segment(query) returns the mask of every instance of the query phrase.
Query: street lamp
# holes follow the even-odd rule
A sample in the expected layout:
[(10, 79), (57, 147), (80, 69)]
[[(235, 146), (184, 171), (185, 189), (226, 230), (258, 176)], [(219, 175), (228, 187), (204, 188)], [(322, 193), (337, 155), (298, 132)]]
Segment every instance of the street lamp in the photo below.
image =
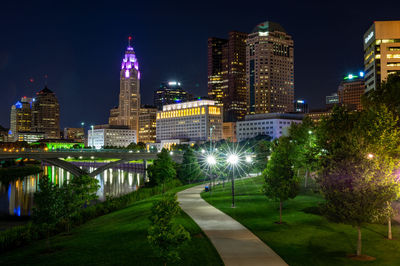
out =
[(92, 135), (91, 133), (92, 137), (92, 150), (94, 147), (94, 127), (95, 126), (91, 125)]
[(210, 194), (211, 196), (212, 184), (212, 174), (213, 176), (212, 170), (211, 168), (215, 165), (217, 164), (216, 159), (214, 155), (211, 154), (206, 157), (206, 161), (209, 166), (210, 170)]
[(248, 163), (251, 163), (252, 161), (252, 159), (250, 155), (248, 155), (245, 157), (245, 161)]
[(239, 157), (238, 155), (233, 153), (234, 154), (229, 154), (227, 158), (227, 163), (231, 165), (232, 171), (232, 208), (236, 207), (235, 206), (234, 195), (234, 170), (236, 165), (239, 161)]

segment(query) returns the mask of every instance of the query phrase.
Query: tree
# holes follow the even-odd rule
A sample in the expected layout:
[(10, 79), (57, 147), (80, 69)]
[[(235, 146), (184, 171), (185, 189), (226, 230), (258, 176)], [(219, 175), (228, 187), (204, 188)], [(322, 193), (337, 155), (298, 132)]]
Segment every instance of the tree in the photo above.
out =
[(297, 124), (293, 123), (289, 129), (289, 134), (290, 138), (294, 145), (293, 147), (292, 158), (295, 170), (299, 173), (300, 169), (304, 169), (305, 173), (304, 186), (307, 187), (308, 178), (311, 171), (315, 171), (317, 168), (317, 155), (319, 151), (316, 142), (316, 137), (314, 133), (315, 130), (313, 121), (309, 118), (305, 118), (301, 124)]
[(371, 159), (382, 178), (381, 182), (387, 182), (388, 189), (385, 192), (388, 199), (385, 219), (386, 217), (388, 224), (388, 239), (392, 239), (391, 220), (395, 213), (391, 206), (391, 203), (400, 197), (400, 184), (397, 178), (396, 170), (399, 169), (400, 155), (400, 139), (399, 120), (398, 116), (384, 105), (375, 105), (364, 111), (363, 114), (360, 118), (358, 131), (363, 138), (366, 145), (366, 150), (370, 153)]
[[(325, 213), (333, 221), (353, 225), (358, 231), (357, 250), (357, 256), (361, 256), (361, 240), (361, 229), (365, 223), (373, 222), (388, 214), (388, 203), (395, 199), (398, 186), (393, 170), (394, 162), (385, 151), (379, 152), (378, 146), (390, 150), (392, 138), (398, 136), (394, 128), (395, 123), (389, 119), (391, 115), (384, 111), (380, 114), (376, 110), (351, 113), (342, 108), (334, 108), (332, 115), (321, 122), (318, 127), (317, 134), (317, 141), (321, 151), (320, 158), (321, 174), (318, 180), (323, 194), (326, 200)], [(388, 160), (375, 160), (371, 150)]]
[(173, 162), (171, 157), (166, 149), (163, 149), (158, 155), (157, 153), (157, 158), (158, 159), (154, 160), (153, 165), (149, 166), (147, 170), (149, 175), (150, 183), (154, 185), (162, 185), (163, 189), (163, 192), (165, 192), (165, 183), (170, 181), (176, 177), (176, 171), (174, 167), (174, 162)]
[(190, 234), (186, 231), (182, 225), (178, 225), (173, 222), (174, 217), (180, 212), (180, 208), (175, 196), (168, 195), (164, 197), (159, 201), (154, 204), (151, 210), (151, 215), (149, 218), (151, 222), (151, 225), (148, 230), (148, 241), (155, 251), (157, 255), (161, 257), (165, 266), (168, 261), (172, 263), (180, 260), (179, 253), (179, 248), (186, 242), (190, 240)]
[(279, 223), (282, 224), (282, 203), (290, 198), (294, 198), (298, 193), (299, 187), (299, 183), (297, 178), (294, 174), (293, 169), (293, 163), (291, 159), (292, 145), (289, 138), (285, 137), (281, 137), (276, 141), (269, 161), (266, 168), (263, 173), (265, 183), (263, 187), (263, 191), (267, 197), (275, 200), (279, 202), (280, 218)]
[(73, 178), (70, 183), (63, 186), (60, 190), (60, 198), (62, 199), (63, 209), (62, 217), (66, 224), (66, 229), (68, 233), (70, 229), (71, 218), (84, 207), (96, 200), (98, 197), (96, 193), (99, 187), (98, 180), (87, 175), (81, 175)]
[(255, 162), (255, 169), (260, 172), (262, 172), (266, 167), (268, 160), (269, 155), (270, 157), (271, 151), (271, 142), (266, 140), (260, 140), (255, 146), (255, 153), (256, 157)]
[(51, 248), (50, 247), (50, 240), (49, 242), (50, 233), (55, 224), (60, 220), (64, 213), (63, 206), (63, 201), (61, 196), (61, 192), (60, 188), (54, 185), (47, 176), (43, 176), (39, 182), (39, 190), (35, 193), (34, 197), (35, 201), (35, 206), (33, 210), (33, 221), (38, 224), (43, 225), (44, 228), (46, 228), (46, 235), (47, 239), (46, 241), (47, 249)]
[(376, 89), (372, 90), (362, 96), (362, 104), (364, 109), (368, 109), (374, 106), (385, 105), (389, 110), (398, 115), (400, 115), (400, 74), (390, 74), (387, 79), (387, 81), (382, 82)]
[(196, 180), (197, 180), (202, 176), (202, 172), (199, 165), (196, 154), (194, 153), (193, 149), (189, 148), (187, 148), (184, 153), (183, 156), (183, 160), (179, 167), (178, 173), (178, 177), (182, 182), (187, 183), (191, 183), (191, 181)]
[(75, 176), (68, 185), (69, 192), (65, 194), (70, 198), (71, 204), (79, 208), (85, 207), (93, 201), (97, 200), (98, 196), (97, 197), (96, 193), (99, 188), (98, 180), (88, 175)]

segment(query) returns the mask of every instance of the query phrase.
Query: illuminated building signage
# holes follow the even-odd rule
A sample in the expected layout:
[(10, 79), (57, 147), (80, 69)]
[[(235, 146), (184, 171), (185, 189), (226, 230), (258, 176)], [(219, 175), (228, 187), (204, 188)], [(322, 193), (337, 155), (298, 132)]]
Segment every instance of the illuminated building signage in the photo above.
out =
[(364, 76), (364, 72), (360, 71), (362, 72), (359, 72), (359, 76), (353, 74), (349, 74), (343, 78), (345, 79), (343, 80), (351, 80), (359, 78), (363, 78)]
[(374, 33), (372, 30), (365, 39), (365, 44), (367, 44), (374, 35)]

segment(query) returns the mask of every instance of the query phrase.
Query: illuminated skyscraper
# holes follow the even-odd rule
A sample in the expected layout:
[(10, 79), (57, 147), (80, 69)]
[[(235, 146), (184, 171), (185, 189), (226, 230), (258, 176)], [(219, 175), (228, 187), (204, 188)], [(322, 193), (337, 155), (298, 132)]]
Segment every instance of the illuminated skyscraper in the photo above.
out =
[(23, 98), (14, 105), (13, 104), (11, 108), (10, 123), (10, 139), (14, 141), (17, 141), (19, 132), (26, 132), (31, 131), (32, 117), (32, 98), (23, 97)]
[(381, 82), (386, 80), (388, 75), (395, 73), (400, 73), (400, 21), (375, 21), (364, 35), (364, 66), (366, 91), (377, 88)]
[(192, 97), (192, 95), (187, 92), (181, 87), (181, 83), (176, 81), (170, 81), (167, 83), (161, 83), (160, 87), (154, 93), (154, 104), (157, 108), (158, 110), (162, 110), (163, 105), (172, 104), (176, 103), (189, 101)]
[(32, 122), (31, 131), (36, 132), (41, 132), (45, 134), (45, 138), (50, 139), (60, 139), (60, 111), (59, 104), (54, 92), (47, 88), (47, 85), (44, 89), (37, 93), (32, 103)]
[(338, 90), (339, 103), (345, 106), (350, 109), (362, 110), (361, 98), (365, 91), (364, 73), (360, 72), (358, 75), (352, 74), (347, 75), (340, 84)]
[(231, 31), (227, 40), (216, 38), (209, 38), (208, 43), (208, 94), (210, 98), (216, 101), (219, 105), (223, 104), (223, 111), (224, 121), (234, 122), (238, 120), (242, 120), (246, 114), (247, 110), (247, 102), (246, 98), (247, 94), (246, 83), (246, 43), (247, 33)]
[(129, 37), (129, 43), (124, 56), (121, 67), (120, 76), (120, 85), (119, 106), (110, 110), (109, 125), (122, 125), (127, 126), (131, 129), (138, 133), (139, 125), (140, 103), (140, 74), (138, 61), (135, 54), (133, 47), (130, 46), (131, 37)]
[(292, 112), (294, 99), (294, 44), (291, 36), (285, 30), (282, 26), (277, 23), (268, 21), (258, 24), (248, 36), (247, 41), (247, 62), (246, 66), (247, 72), (247, 86), (248, 92), (247, 96), (248, 113), (252, 114)]
[(223, 69), (223, 55), (224, 47), (226, 47), (228, 40), (213, 37), (208, 39), (208, 95), (211, 99), (215, 100), (217, 104), (222, 106), (222, 100), (224, 96), (223, 85), (223, 75), (222, 77)]
[(153, 106), (143, 105), (140, 110), (139, 129), (139, 137), (138, 142), (149, 143), (154, 143), (156, 140), (156, 120), (157, 108)]

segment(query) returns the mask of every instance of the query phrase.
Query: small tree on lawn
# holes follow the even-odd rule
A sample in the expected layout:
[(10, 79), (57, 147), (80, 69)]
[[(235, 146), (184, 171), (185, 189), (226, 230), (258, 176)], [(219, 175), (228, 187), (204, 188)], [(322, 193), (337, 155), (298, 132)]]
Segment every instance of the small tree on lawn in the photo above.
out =
[(279, 222), (281, 225), (282, 221), (282, 203), (288, 199), (293, 198), (298, 194), (299, 188), (299, 182), (293, 171), (293, 164), (291, 159), (292, 145), (288, 137), (280, 137), (276, 142), (266, 169), (264, 170), (263, 175), (265, 182), (263, 189), (266, 196), (279, 202), (280, 217)]
[(186, 183), (190, 183), (190, 181), (197, 180), (201, 177), (202, 173), (196, 156), (192, 148), (187, 148), (184, 153), (183, 156), (183, 160), (179, 168), (178, 175), (179, 179), (183, 182)]
[(255, 149), (254, 147), (256, 157), (255, 160), (255, 167), (257, 171), (262, 172), (266, 167), (268, 160), (269, 155), (270, 157), (271, 151), (271, 142), (266, 140), (261, 140), (255, 145)]
[(289, 130), (289, 135), (291, 140), (293, 144), (292, 161), (293, 159), (294, 169), (298, 173), (300, 169), (305, 169), (304, 183), (304, 187), (307, 188), (308, 178), (311, 172), (317, 170), (317, 154), (319, 150), (316, 144), (316, 138), (314, 130), (314, 124), (310, 118), (305, 118), (301, 124), (292, 124)]
[(79, 208), (85, 207), (93, 201), (97, 200), (98, 196), (97, 197), (96, 193), (99, 188), (98, 180), (88, 175), (83, 175), (74, 177), (68, 185), (70, 188), (70, 193), (74, 198), (73, 200), (71, 197), (71, 203)]
[(176, 171), (171, 157), (166, 149), (163, 149), (158, 155), (157, 153), (157, 158), (151, 166), (152, 167), (148, 167), (149, 177), (152, 184), (162, 185), (163, 189), (163, 192), (165, 192), (165, 183), (170, 181), (176, 177)]
[(362, 252), (362, 240), (361, 229), (364, 224), (373, 222), (387, 214), (387, 209), (388, 193), (391, 189), (390, 184), (386, 183), (381, 175), (376, 175), (376, 169), (374, 169), (374, 164), (367, 161), (361, 162), (357, 159), (349, 158), (347, 160), (339, 161), (321, 178), (320, 183), (326, 201), (325, 210), (327, 217), (336, 222), (349, 224), (355, 227), (358, 233), (357, 246), (357, 256), (361, 256)]
[(46, 236), (47, 238), (46, 243), (48, 250), (50, 243), (49, 241), (50, 233), (55, 224), (60, 220), (64, 213), (63, 206), (63, 202), (60, 188), (56, 186), (51, 182), (47, 176), (43, 176), (39, 182), (39, 190), (35, 193), (34, 197), (35, 201), (35, 206), (33, 210), (33, 221), (36, 223), (41, 225), (46, 228)]
[(182, 225), (178, 225), (173, 222), (174, 217), (180, 212), (180, 208), (175, 196), (168, 195), (163, 197), (162, 199), (154, 204), (151, 210), (151, 215), (150, 217), (151, 225), (148, 230), (148, 240), (158, 256), (161, 257), (165, 266), (167, 262), (172, 263), (180, 260), (179, 253), (179, 248), (186, 242), (190, 240), (190, 234), (186, 231)]
[(94, 201), (98, 198), (96, 194), (99, 187), (98, 180), (87, 175), (82, 176), (74, 177), (69, 184), (65, 184), (60, 190), (60, 196), (62, 200), (63, 206), (63, 218), (66, 224), (66, 228), (67, 232), (70, 232), (71, 218), (84, 207)]

